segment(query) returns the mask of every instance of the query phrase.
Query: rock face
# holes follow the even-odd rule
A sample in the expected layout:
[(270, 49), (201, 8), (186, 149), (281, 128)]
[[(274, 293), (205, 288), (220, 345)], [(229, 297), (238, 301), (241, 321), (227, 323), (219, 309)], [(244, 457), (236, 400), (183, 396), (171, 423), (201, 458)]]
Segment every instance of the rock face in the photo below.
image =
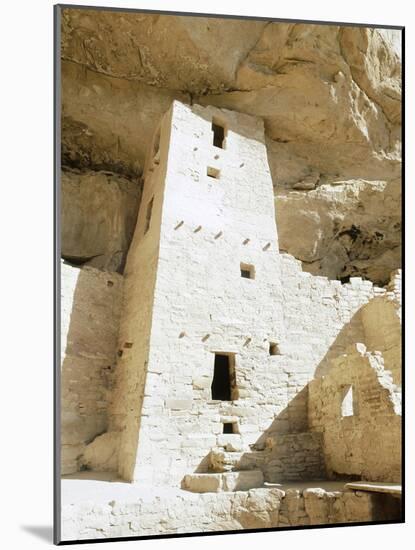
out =
[(303, 262), (303, 269), (314, 274), (324, 274), (330, 278), (346, 281), (352, 276), (361, 276), (383, 286), (389, 281), (391, 269), (398, 268), (401, 264), (401, 256), (400, 179), (390, 181), (346, 180), (332, 180), (306, 193), (297, 190), (279, 192), (276, 202), (280, 249), (288, 251)]
[(397, 45), (400, 37), (392, 31), (324, 25), (290, 24), (250, 20), (242, 21), (207, 18), (107, 12), (64, 8), (62, 12), (62, 58), (63, 98), (62, 143), (64, 164), (84, 169), (109, 169), (131, 178), (141, 174), (151, 135), (173, 99), (214, 105), (264, 117), (268, 156), (273, 179), (281, 248), (301, 260), (307, 270), (334, 278), (360, 275), (378, 284), (385, 284), (391, 271), (400, 266), (400, 93), (401, 68)]
[(77, 171), (64, 170), (61, 177), (61, 221), (62, 225), (61, 238), (62, 256), (71, 263), (88, 265), (109, 271), (122, 271), (127, 253), (134, 230), (141, 193), (141, 185), (136, 181), (132, 181), (111, 172)]

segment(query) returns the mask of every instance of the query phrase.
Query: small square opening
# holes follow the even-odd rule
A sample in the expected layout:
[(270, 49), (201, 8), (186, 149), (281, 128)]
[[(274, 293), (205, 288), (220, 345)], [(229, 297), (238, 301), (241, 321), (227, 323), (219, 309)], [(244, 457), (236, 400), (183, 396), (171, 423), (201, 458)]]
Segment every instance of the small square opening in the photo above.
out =
[(241, 277), (244, 278), (250, 279), (254, 279), (255, 277), (255, 270), (253, 265), (241, 263), (240, 266)]
[(212, 167), (207, 167), (207, 176), (215, 179), (219, 179), (220, 175), (220, 170)]
[(225, 143), (226, 129), (223, 123), (222, 123), (215, 118), (213, 118), (212, 121), (213, 143), (214, 146), (224, 149)]
[(273, 356), (278, 355), (280, 355), (279, 347), (277, 343), (273, 342), (270, 342), (269, 345), (269, 355)]
[(234, 430), (234, 424), (232, 423), (223, 423), (223, 433), (226, 434), (231, 434), (235, 433)]

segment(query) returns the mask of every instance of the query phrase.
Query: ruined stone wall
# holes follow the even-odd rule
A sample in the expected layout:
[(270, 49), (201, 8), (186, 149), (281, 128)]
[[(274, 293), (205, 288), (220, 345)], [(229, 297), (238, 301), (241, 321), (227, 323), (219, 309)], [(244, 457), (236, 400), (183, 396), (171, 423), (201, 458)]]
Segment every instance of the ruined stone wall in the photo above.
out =
[(383, 357), (386, 369), (392, 373), (394, 384), (401, 385), (402, 375), (402, 370), (401, 366), (402, 360), (402, 348), (401, 344), (402, 334), (401, 307), (401, 270), (397, 270), (392, 276), (385, 293), (367, 304), (362, 310), (361, 314), (365, 337), (364, 343), (370, 351), (380, 351)]
[[(330, 374), (333, 360), (345, 352), (352, 343), (366, 342), (365, 329), (361, 313), (374, 302), (387, 299), (387, 291), (359, 278), (352, 278), (350, 283), (345, 284), (322, 277), (317, 277), (302, 271), (301, 263), (290, 255), (280, 254), (283, 307), (284, 336), (278, 344), (280, 355), (273, 358), (280, 370), (286, 374), (286, 378), (279, 391), (284, 395), (284, 408), (274, 419), (256, 444), (256, 448), (264, 448), (267, 452), (258, 465), (262, 469), (267, 480), (273, 481), (320, 478), (325, 477), (325, 468), (324, 447), (320, 447), (319, 440), (308, 440), (309, 422), (308, 406), (310, 381)], [(287, 443), (281, 441), (281, 434), (290, 434), (292, 443), (288, 445), (291, 461), (281, 459)], [(397, 371), (401, 369), (399, 358), (395, 355)], [(267, 449), (267, 441), (271, 443), (271, 449)], [(272, 443), (277, 440), (279, 444)]]
[(152, 495), (102, 503), (81, 502), (63, 506), (62, 511), (62, 535), (64, 540), (155, 535), (249, 529), (257, 529), (306, 525), (319, 525), (372, 521), (386, 519), (379, 513), (376, 494), (341, 490), (305, 489), (294, 488), (286, 490), (269, 488), (231, 493), (207, 493), (202, 495), (189, 493), (184, 491), (161, 495)]
[(400, 482), (401, 460), (401, 389), (393, 383), (391, 372), (386, 370), (382, 354), (377, 351), (373, 353), (367, 352), (364, 344), (358, 344), (333, 361), (330, 371), (324, 378), (312, 381), (309, 385), (309, 418), (310, 428), (323, 434), (324, 441), (323, 445), (327, 470), (329, 477), (344, 476), (354, 476), (371, 481)]
[(324, 375), (330, 367), (331, 358), (339, 356), (350, 343), (363, 341), (364, 337), (362, 324), (359, 312), (361, 307), (375, 296), (383, 294), (384, 290), (373, 286), (370, 281), (364, 281), (360, 278), (352, 278), (350, 283), (342, 285), (340, 281), (333, 281), (323, 277), (314, 276), (302, 271), (301, 263), (290, 255), (284, 254), (280, 256), (285, 337), (279, 344), (281, 355), (275, 359), (287, 376), (286, 388), (288, 405), (283, 415), (279, 415), (276, 427), (278, 431), (300, 432), (308, 430), (307, 405), (307, 384), (311, 379)]
[(79, 458), (89, 442), (108, 428), (108, 408), (113, 382), (122, 297), (123, 279), (119, 274), (103, 272), (93, 268), (78, 268), (62, 263), (61, 268), (61, 428), (62, 475), (77, 471), (80, 466)]

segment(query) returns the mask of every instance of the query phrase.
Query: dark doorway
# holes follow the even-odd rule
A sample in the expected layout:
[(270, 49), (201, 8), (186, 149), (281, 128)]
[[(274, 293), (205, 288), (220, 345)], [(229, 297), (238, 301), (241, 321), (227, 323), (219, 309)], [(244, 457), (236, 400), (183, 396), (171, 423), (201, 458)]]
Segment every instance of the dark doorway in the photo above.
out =
[(212, 398), (214, 400), (230, 401), (235, 399), (235, 390), (234, 357), (233, 355), (215, 354), (214, 371), (213, 381), (211, 386)]
[(225, 130), (224, 126), (214, 119), (212, 121), (213, 141), (213, 145), (219, 148), (224, 148)]
[(223, 426), (223, 433), (226, 434), (233, 434), (234, 432), (234, 428), (233, 423), (224, 423)]

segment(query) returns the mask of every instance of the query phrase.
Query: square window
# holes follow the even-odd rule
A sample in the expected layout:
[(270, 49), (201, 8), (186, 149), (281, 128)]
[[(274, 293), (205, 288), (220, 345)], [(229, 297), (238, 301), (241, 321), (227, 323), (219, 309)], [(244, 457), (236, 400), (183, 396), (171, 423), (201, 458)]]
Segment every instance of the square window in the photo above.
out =
[(244, 278), (250, 279), (254, 279), (255, 277), (255, 270), (253, 265), (241, 263), (240, 266), (241, 277)]
[(212, 167), (207, 167), (207, 176), (215, 179), (219, 179), (220, 175), (220, 170)]
[(273, 342), (270, 342), (269, 345), (269, 355), (273, 356), (276, 355), (280, 355), (278, 344)]

